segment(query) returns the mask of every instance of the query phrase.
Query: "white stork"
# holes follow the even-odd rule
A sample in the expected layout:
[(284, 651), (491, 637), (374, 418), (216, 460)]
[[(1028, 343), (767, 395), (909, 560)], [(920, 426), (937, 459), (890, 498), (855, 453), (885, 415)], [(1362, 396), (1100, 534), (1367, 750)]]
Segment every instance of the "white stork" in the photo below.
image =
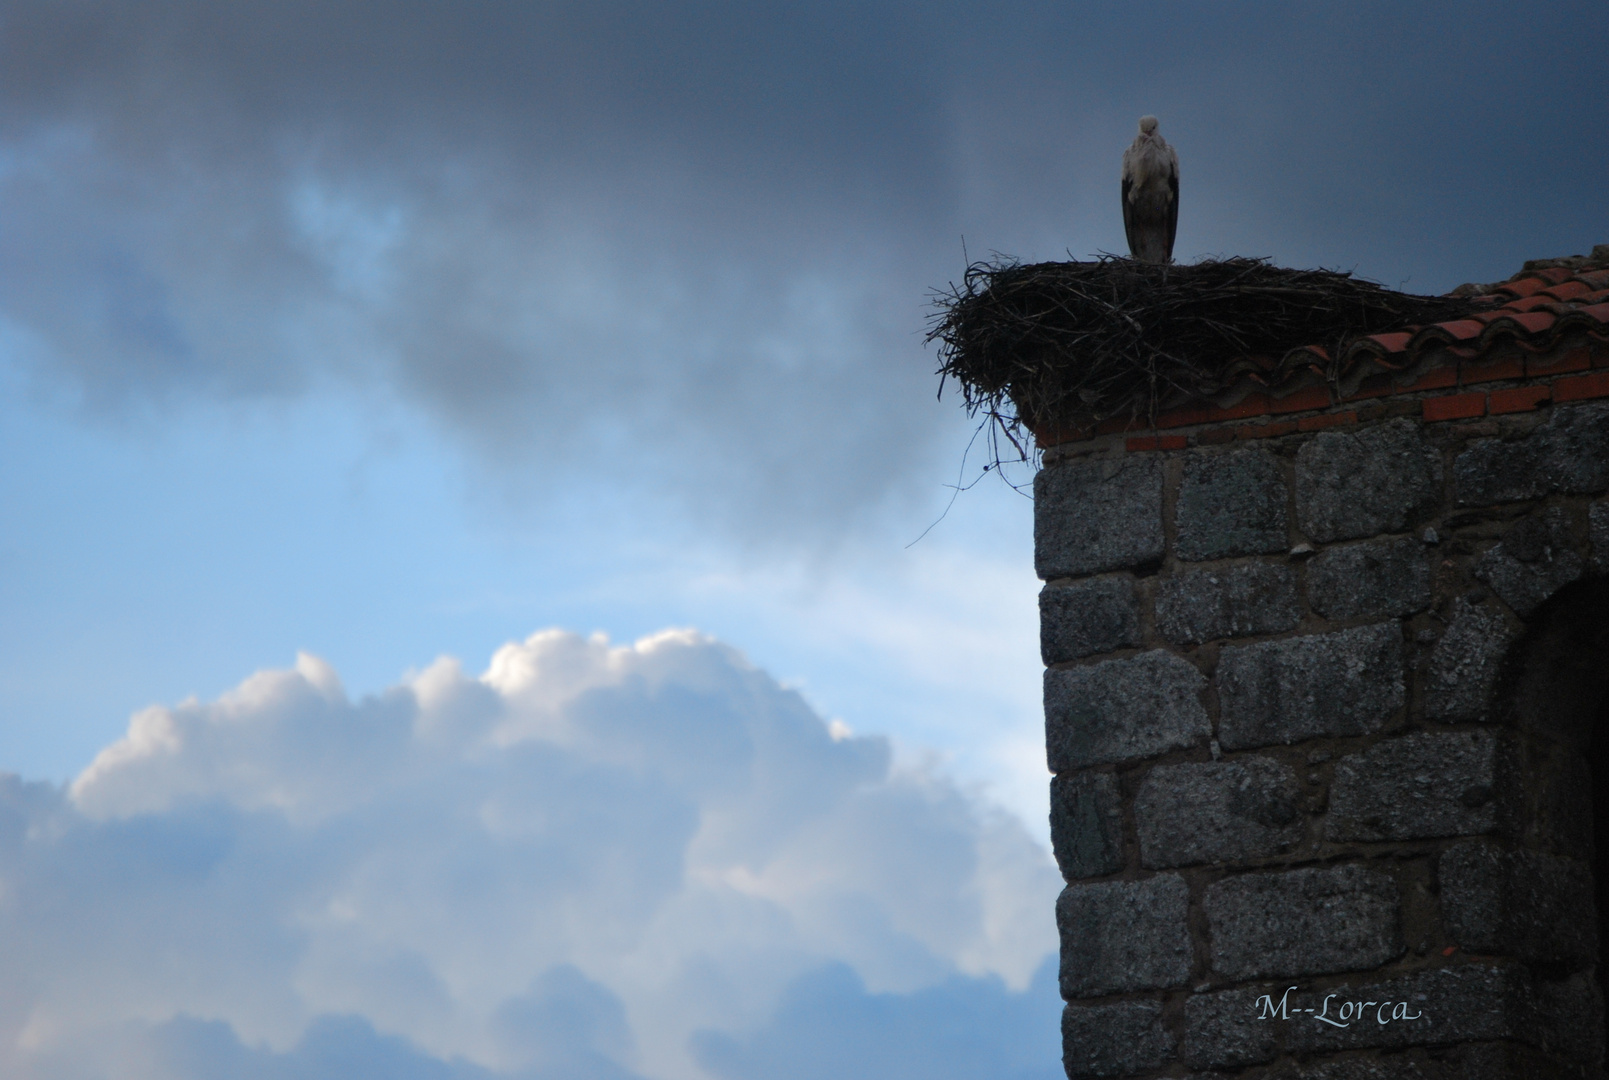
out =
[(1139, 119), (1139, 133), (1122, 157), (1122, 193), (1124, 225), (1132, 259), (1165, 264), (1171, 261), (1177, 226), (1179, 183), (1178, 155), (1157, 132), (1158, 118), (1147, 115)]

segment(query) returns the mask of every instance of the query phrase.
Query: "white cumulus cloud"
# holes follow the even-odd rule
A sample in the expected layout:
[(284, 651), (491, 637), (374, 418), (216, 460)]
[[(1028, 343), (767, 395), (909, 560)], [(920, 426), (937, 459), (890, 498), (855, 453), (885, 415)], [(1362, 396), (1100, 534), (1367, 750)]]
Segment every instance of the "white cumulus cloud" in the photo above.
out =
[[(934, 774), (893, 768), (887, 741), (826, 724), (802, 699), (727, 647), (691, 631), (667, 631), (624, 647), (555, 630), (501, 648), (479, 678), (445, 658), (381, 694), (352, 702), (329, 664), (304, 654), (291, 670), (258, 672), (218, 699), (147, 708), (66, 790), (9, 777), (0, 782), (0, 935), (8, 962), (0, 978), (0, 1073), (22, 1077), (182, 1080), (211, 1076), (720, 1077), (815, 1075), (900, 1074), (888, 1062), (907, 1060), (925, 1076), (967, 1075), (991, 1062), (999, 1075), (1056, 1076), (1052, 904), (1060, 879), (1016, 819)], [(944, 1053), (901, 1057), (888, 1043), (916, 1038), (925, 1023)]]

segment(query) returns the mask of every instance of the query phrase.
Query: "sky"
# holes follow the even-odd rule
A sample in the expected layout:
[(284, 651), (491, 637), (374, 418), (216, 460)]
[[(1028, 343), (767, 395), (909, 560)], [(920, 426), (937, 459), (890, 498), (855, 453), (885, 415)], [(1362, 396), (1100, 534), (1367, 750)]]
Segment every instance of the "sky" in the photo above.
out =
[(1030, 500), (981, 470), (972, 427), (924, 339), (934, 296), (977, 258), (1053, 259), (1123, 251), (1116, 168), (1139, 115), (1153, 112), (1182, 159), (1178, 258), (1242, 255), (1352, 271), (1394, 287), (1434, 294), (1609, 241), (1609, 101), (1601, 92), (1609, 13), (1603, 4), (683, 4), (0, 2), (0, 774), (0, 937), (9, 960), (0, 974), (0, 1072), (40, 1080), (357, 1077), (700, 1080), (1059, 1076), (1053, 901), (1060, 882), (1047, 851)]

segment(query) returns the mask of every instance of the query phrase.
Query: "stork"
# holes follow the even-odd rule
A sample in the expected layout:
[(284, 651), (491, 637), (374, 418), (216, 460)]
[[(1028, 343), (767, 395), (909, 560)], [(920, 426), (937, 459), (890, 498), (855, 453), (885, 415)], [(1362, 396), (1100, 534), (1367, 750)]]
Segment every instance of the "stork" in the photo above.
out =
[(1157, 117), (1148, 115), (1139, 119), (1139, 133), (1122, 157), (1122, 194), (1124, 227), (1132, 259), (1163, 264), (1171, 261), (1177, 226), (1179, 183), (1178, 155), (1157, 132)]

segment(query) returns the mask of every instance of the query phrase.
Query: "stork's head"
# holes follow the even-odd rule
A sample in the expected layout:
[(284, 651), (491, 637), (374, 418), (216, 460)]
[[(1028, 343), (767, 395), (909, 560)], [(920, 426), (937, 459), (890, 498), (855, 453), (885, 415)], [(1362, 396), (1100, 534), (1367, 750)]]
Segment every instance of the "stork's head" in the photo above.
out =
[(1147, 115), (1141, 117), (1139, 121), (1139, 132), (1143, 135), (1149, 136), (1154, 133), (1158, 125), (1158, 119), (1153, 115)]

